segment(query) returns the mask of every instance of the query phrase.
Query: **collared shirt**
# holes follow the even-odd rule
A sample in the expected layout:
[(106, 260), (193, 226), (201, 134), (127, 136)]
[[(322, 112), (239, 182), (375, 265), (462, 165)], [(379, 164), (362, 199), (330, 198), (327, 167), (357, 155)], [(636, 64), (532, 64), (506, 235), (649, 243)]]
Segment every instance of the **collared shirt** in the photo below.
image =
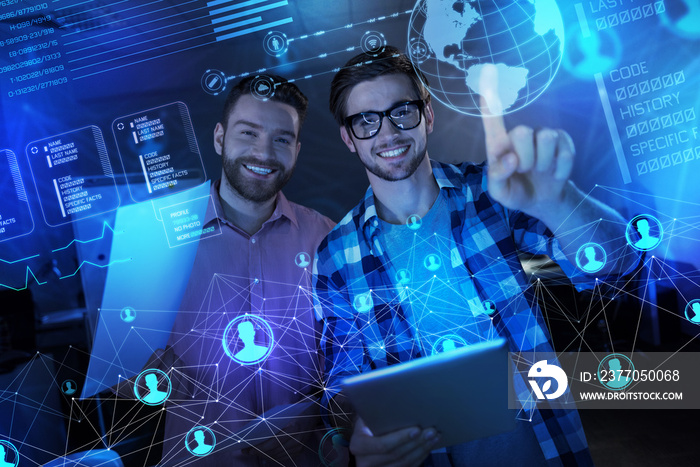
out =
[[(414, 344), (413, 331), (407, 318), (406, 298), (401, 285), (396, 282), (397, 273), (382, 243), (381, 228), (371, 186), (362, 201), (344, 217), (319, 246), (314, 265), (315, 310), (324, 325), (321, 349), (325, 355), (326, 385), (324, 396), (326, 402), (340, 391), (339, 384), (344, 377), (420, 357), (420, 351)], [(526, 295), (529, 284), (517, 255), (518, 251), (547, 255), (556, 261), (569, 278), (576, 281), (589, 280), (567, 261), (558, 242), (542, 222), (517, 211), (510, 211), (488, 197), (484, 165), (464, 164), (458, 167), (431, 161), (434, 175), (448, 209), (452, 237), (448, 245), (451, 267), (466, 267), (481, 300), (490, 300), (496, 305), (493, 322), (500, 335), (507, 337), (512, 352), (541, 352), (549, 357), (553, 353), (549, 335), (539, 309)], [(592, 464), (578, 413), (574, 410), (540, 410), (523, 407), (528, 413), (518, 418), (531, 418), (535, 434), (546, 459), (553, 465)], [(528, 387), (524, 383), (515, 381), (516, 388)]]
[[(287, 431), (306, 445), (300, 455), (281, 461), (286, 464), (303, 465), (318, 465), (318, 443), (319, 435), (318, 400), (322, 371), (318, 351), (320, 328), (313, 315), (311, 296), (311, 262), (317, 245), (333, 226), (333, 222), (311, 209), (289, 202), (282, 193), (278, 195), (274, 212), (255, 234), (249, 235), (225, 219), (219, 195), (220, 180), (211, 187), (212, 203), (203, 222), (203, 229), (221, 224), (221, 234), (201, 239), (189, 282), (169, 339), (169, 351), (176, 360), (168, 373), (173, 381), (173, 392), (167, 403), (163, 464), (187, 464), (198, 461), (207, 465), (253, 466), (278, 464), (263, 457), (242, 454), (237, 447), (239, 438), (250, 440), (256, 433), (245, 427), (260, 415), (280, 405), (309, 402), (308, 409), (297, 417), (301, 424)], [(196, 426), (208, 427), (216, 435), (216, 445), (210, 454), (199, 458), (186, 451), (186, 435)], [(250, 343), (244, 343), (243, 329), (229, 323), (250, 322)], [(190, 449), (197, 447), (190, 434), (188, 440)], [(205, 443), (211, 445), (210, 434), (206, 432)], [(257, 433), (258, 438), (270, 437), (269, 433)]]

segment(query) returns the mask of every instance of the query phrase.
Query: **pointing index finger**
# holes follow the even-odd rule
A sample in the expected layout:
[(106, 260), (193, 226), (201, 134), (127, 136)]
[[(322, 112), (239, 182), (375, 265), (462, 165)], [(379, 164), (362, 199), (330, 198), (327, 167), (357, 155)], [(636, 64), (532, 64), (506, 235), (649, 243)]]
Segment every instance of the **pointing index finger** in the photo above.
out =
[(496, 65), (490, 64), (483, 64), (480, 72), (479, 81), (480, 107), (484, 129), (487, 157), (490, 162), (510, 151), (511, 147), (503, 116), (503, 109), (498, 90), (498, 71)]

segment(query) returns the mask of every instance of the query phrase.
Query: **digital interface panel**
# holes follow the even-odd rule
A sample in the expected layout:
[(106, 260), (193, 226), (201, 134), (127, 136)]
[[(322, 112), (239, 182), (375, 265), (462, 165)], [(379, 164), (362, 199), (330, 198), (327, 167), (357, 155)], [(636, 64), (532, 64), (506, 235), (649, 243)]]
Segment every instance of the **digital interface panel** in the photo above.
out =
[[(97, 190), (90, 188), (89, 180), (97, 178), (113, 179), (112, 170), (107, 154), (102, 132), (96, 127), (92, 126), (37, 141), (29, 142), (26, 151), (47, 225), (54, 226), (117, 209), (119, 198), (105, 196)], [(112, 180), (112, 194), (116, 196), (116, 187)]]
[[(307, 0), (0, 0), (0, 361), (9, 361), (0, 377), (0, 465), (41, 465), (66, 455), (108, 455), (95, 446), (119, 454), (126, 465), (245, 463), (285, 448), (283, 431), (299, 441), (303, 453), (275, 458), (282, 465), (347, 465), (350, 431), (318, 421), (326, 406), (316, 395), (338, 389), (315, 356), (322, 333), (313, 288), (314, 255), (321, 237), (312, 239), (312, 220), (293, 220), (310, 234), (296, 238), (290, 230), (267, 242), (259, 234), (293, 216), (278, 209), (252, 233), (223, 196), (238, 169), (257, 182), (281, 170), (273, 149), (292, 135), (241, 152), (227, 127), (221, 142), (215, 139), (229, 91), (242, 79), (251, 78), (255, 101), (268, 103), (279, 97), (275, 74), (290, 80), (309, 98), (309, 108), (298, 136), (301, 146), (282, 191), (288, 199), (338, 221), (364, 197), (368, 184), (365, 168), (339, 136), (338, 126), (328, 109), (331, 80), (357, 54), (370, 64), (391, 45), (405, 54), (430, 90), (435, 123), (427, 141), (430, 158), (451, 164), (486, 161), (483, 111), (503, 116), (506, 128), (562, 129), (569, 134), (576, 152), (570, 180), (588, 198), (604, 203), (620, 215), (618, 239), (595, 241), (606, 225), (598, 219), (574, 228), (548, 225), (558, 239), (576, 238), (545, 253), (566, 255), (569, 264), (557, 269), (540, 256), (505, 258), (479, 229), (470, 223), (462, 242), (431, 224), (431, 216), (410, 214), (405, 223), (412, 241), (387, 251), (393, 255), (388, 284), (364, 286), (362, 282), (385, 266), (367, 271), (341, 291), (344, 311), (360, 318), (371, 358), (408, 348), (432, 356), (497, 336), (507, 307), (537, 302), (525, 316), (544, 324), (519, 342), (551, 338), (553, 353), (514, 354), (517, 420), (530, 423), (553, 393), (567, 410), (577, 401), (581, 414), (588, 408), (694, 408), (697, 386), (685, 372), (700, 352), (700, 185), (695, 174), (700, 163), (700, 2), (693, 0), (385, 0), (378, 2)], [(372, 312), (406, 306), (406, 330), (394, 323), (384, 338), (369, 318)], [(639, 260), (622, 278), (607, 274), (624, 248)], [(501, 280), (509, 269), (522, 267), (528, 286), (512, 297), (513, 283)], [(673, 394), (676, 382), (686, 400), (648, 402), (640, 394)], [(652, 422), (647, 431), (660, 439), (660, 452), (674, 445)], [(583, 390), (602, 390), (599, 401), (586, 400)], [(464, 258), (475, 251), (482, 255), (477, 268)], [(336, 255), (355, 262), (356, 249)], [(123, 428), (144, 421), (144, 433)], [(245, 136), (259, 139), (259, 128), (249, 127)], [(472, 269), (468, 278), (456, 272), (465, 264)], [(380, 127), (402, 131), (381, 117)], [(583, 432), (596, 424), (586, 415)], [(605, 457), (591, 445), (596, 463)]]

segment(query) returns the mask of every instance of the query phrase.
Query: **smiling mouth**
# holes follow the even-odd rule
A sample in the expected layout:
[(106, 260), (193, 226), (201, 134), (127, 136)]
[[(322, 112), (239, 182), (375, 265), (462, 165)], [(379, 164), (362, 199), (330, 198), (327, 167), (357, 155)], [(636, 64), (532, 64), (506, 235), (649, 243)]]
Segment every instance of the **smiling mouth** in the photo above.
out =
[(259, 166), (247, 164), (244, 164), (244, 167), (250, 171), (260, 175), (267, 175), (275, 171), (274, 169)]
[(400, 148), (379, 152), (378, 151), (377, 155), (383, 158), (391, 158), (398, 157), (404, 154), (409, 148), (409, 146), (405, 146)]

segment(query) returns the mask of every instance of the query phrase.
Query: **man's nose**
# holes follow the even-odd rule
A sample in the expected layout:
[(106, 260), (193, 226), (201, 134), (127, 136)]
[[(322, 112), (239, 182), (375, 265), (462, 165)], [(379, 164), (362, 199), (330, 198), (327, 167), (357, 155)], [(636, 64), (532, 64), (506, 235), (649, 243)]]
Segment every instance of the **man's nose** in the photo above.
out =
[(272, 154), (272, 141), (268, 138), (258, 138), (252, 146), (252, 152), (254, 155), (267, 156)]
[(377, 134), (377, 138), (389, 139), (393, 139), (402, 131), (393, 124), (388, 115), (382, 117), (381, 126)]

